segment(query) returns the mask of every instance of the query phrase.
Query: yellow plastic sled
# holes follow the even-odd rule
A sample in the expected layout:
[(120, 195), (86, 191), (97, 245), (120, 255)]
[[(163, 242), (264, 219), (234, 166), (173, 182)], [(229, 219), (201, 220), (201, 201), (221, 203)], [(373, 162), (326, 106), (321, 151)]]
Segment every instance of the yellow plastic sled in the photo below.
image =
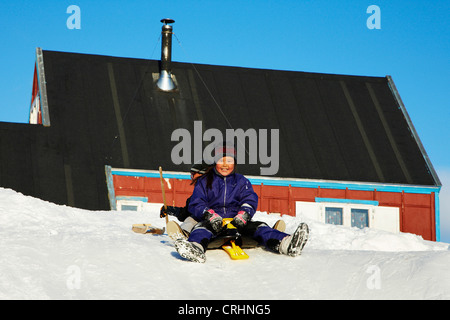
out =
[[(227, 244), (223, 245), (222, 248), (225, 252), (227, 252), (232, 260), (244, 260), (249, 258), (249, 257), (237, 244), (236, 246), (235, 240), (230, 240)], [(230, 218), (226, 218), (224, 219), (223, 220), (223, 224), (227, 226), (228, 229), (236, 229), (230, 222), (234, 219)]]

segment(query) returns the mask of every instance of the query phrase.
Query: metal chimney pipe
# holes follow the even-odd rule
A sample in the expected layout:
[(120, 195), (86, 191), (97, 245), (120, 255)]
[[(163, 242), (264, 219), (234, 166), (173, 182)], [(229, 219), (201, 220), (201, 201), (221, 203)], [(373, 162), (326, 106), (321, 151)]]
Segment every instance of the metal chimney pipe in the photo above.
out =
[(158, 88), (164, 91), (171, 91), (176, 89), (176, 86), (172, 79), (171, 68), (172, 42), (172, 26), (168, 24), (174, 23), (175, 21), (171, 19), (163, 19), (160, 21), (164, 24), (162, 28), (162, 33), (161, 56), (161, 67), (160, 76), (156, 84), (157, 84)]

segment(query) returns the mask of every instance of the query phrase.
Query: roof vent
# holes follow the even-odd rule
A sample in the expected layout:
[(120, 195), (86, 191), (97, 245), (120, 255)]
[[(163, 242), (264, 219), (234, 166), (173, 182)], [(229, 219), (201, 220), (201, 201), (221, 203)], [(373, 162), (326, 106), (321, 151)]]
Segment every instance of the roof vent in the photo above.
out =
[(172, 27), (170, 24), (174, 23), (175, 21), (171, 19), (163, 19), (160, 21), (164, 24), (162, 28), (162, 33), (161, 56), (161, 69), (159, 78), (156, 84), (158, 88), (164, 91), (172, 91), (176, 89), (176, 86), (172, 78), (171, 69), (171, 62), (172, 40)]

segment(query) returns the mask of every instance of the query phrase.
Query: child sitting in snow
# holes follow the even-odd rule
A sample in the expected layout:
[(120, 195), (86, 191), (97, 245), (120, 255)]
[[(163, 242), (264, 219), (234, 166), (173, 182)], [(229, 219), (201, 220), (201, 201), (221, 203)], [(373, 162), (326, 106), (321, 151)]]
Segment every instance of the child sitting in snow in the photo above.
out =
[[(188, 209), (191, 198), (190, 196), (186, 201), (186, 205), (184, 207), (170, 206), (162, 206), (160, 210), (160, 217), (163, 218), (167, 215), (174, 216), (178, 220), (182, 222), (181, 226), (174, 221), (169, 221), (166, 226), (168, 235), (173, 238), (177, 239), (182, 236), (187, 238), (194, 227), (198, 222), (198, 221), (193, 218), (191, 213)], [(209, 165), (201, 161), (196, 163), (192, 166), (190, 170), (191, 180), (191, 185), (195, 186), (199, 178), (210, 171), (212, 169), (212, 165)], [(285, 224), (282, 220), (278, 220), (272, 228), (282, 231), (286, 230), (285, 229)]]
[(175, 248), (182, 257), (195, 262), (206, 262), (205, 252), (209, 244), (217, 235), (221, 231), (224, 218), (232, 218), (232, 223), (241, 234), (251, 237), (273, 251), (292, 256), (298, 256), (306, 242), (308, 234), (308, 228), (306, 224), (300, 224), (292, 235), (270, 228), (265, 222), (251, 221), (258, 205), (258, 196), (254, 191), (249, 180), (242, 175), (235, 172), (235, 147), (223, 146), (220, 151), (216, 150), (215, 167), (199, 179), (190, 200), (189, 209), (195, 219), (200, 221), (193, 229), (188, 239), (180, 239), (175, 242)]

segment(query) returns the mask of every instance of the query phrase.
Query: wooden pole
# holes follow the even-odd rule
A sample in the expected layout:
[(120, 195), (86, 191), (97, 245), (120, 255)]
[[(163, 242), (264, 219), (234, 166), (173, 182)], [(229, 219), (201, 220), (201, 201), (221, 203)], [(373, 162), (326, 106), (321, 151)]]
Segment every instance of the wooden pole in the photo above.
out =
[[(166, 211), (167, 209), (165, 194), (164, 182), (163, 177), (162, 168), (160, 165), (159, 169), (161, 185), (163, 201), (164, 207)], [(169, 221), (167, 213), (165, 216), (166, 224), (166, 226)]]

